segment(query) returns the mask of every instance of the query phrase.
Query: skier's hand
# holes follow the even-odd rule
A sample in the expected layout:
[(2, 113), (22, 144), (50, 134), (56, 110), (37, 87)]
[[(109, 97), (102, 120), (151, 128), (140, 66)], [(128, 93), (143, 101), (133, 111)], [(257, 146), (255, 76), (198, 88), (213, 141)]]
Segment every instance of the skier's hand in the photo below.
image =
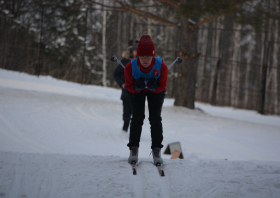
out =
[(149, 90), (153, 92), (156, 91), (157, 87), (156, 82), (156, 78), (155, 77), (151, 77), (149, 81), (147, 82), (147, 86)]
[(144, 83), (145, 79), (146, 78), (141, 77), (135, 81), (134, 87), (135, 91), (140, 91), (145, 88), (145, 81)]

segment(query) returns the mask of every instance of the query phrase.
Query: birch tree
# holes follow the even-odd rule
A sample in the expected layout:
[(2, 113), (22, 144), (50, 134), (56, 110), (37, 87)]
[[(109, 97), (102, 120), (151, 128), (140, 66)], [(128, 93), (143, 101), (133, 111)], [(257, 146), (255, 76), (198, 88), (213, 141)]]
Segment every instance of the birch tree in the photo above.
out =
[[(102, 46), (103, 62), (103, 75), (102, 80), (104, 88), (105, 87), (107, 87), (107, 76), (106, 59), (106, 20), (107, 12), (105, 8), (103, 11), (102, 31)], [(103, 5), (105, 1), (106, 0), (103, 0)]]

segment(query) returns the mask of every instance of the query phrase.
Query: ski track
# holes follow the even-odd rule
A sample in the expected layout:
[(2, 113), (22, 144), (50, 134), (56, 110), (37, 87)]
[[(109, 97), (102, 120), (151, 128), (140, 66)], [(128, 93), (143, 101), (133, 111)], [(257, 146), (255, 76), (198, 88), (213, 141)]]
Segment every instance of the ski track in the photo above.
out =
[(44, 152), (54, 152), (51, 148), (41, 145), (36, 142), (28, 140), (15, 126), (0, 113), (0, 122), (4, 123), (1, 125), (6, 127), (6, 129), (1, 129), (5, 132), (3, 134), (9, 139), (16, 141), (17, 144), (22, 146), (23, 147), (27, 147), (33, 152), (38, 151), (38, 149), (39, 149)]
[[(174, 171), (170, 182), (180, 184), (182, 181), (182, 185), (172, 186), (171, 197), (199, 197), (203, 198), (208, 197), (257, 197), (279, 197), (279, 189), (273, 189), (280, 181), (280, 175), (275, 175), (271, 174), (279, 171), (279, 167), (267, 166), (259, 166), (252, 162), (230, 162), (226, 160), (202, 160), (195, 160), (189, 161), (189, 160), (183, 164), (189, 164), (184, 168), (180, 168), (181, 162), (173, 163), (167, 167), (173, 167), (173, 170), (179, 169), (179, 171)], [(268, 181), (272, 184), (267, 185)], [(180, 181), (175, 182), (176, 179)], [(262, 172), (257, 173), (258, 171)], [(181, 178), (179, 175), (180, 172)]]
[[(45, 93), (32, 92), (2, 88), (0, 88), (1, 97), (3, 104), (0, 116), (0, 123), (3, 128), (2, 133), (6, 142), (14, 142), (15, 144), (10, 151), (22, 150), (24, 152), (64, 153), (75, 152), (92, 154), (92, 149), (100, 147), (102, 142), (107, 141), (118, 149), (118, 143), (122, 141), (127, 154), (129, 152), (126, 146), (128, 139), (128, 135), (124, 136), (121, 131), (112, 133), (117, 128), (121, 128), (121, 114), (110, 113), (110, 112), (121, 111), (121, 107), (120, 103), (105, 103), (101, 100), (92, 100), (85, 98), (80, 101), (80, 98), (75, 97)], [(82, 149), (72, 149), (65, 151), (65, 146), (73, 144)], [(96, 138), (96, 134), (100, 138), (100, 142), (89, 143)], [(96, 154), (103, 154), (101, 149), (95, 149)], [(28, 109), (22, 108), (22, 105), (30, 106), (31, 103), (32, 108)], [(49, 133), (37, 133), (44, 128)], [(69, 115), (66, 119), (62, 119), (61, 115)], [(2, 143), (2, 151), (6, 149), (9, 143), (4, 147)], [(29, 131), (26, 127), (30, 125), (33, 127)], [(10, 108), (14, 108), (16, 111), (9, 111)], [(117, 154), (117, 149), (113, 149), (114, 153)], [(15, 98), (10, 101), (9, 98)]]
[[(143, 162), (139, 162), (138, 166), (136, 167), (136, 171), (137, 171), (136, 175), (133, 175), (132, 178), (134, 193), (134, 197), (137, 198), (144, 198), (144, 193), (143, 195), (144, 189), (143, 185), (144, 181), (143, 178), (143, 174), (141, 170), (141, 163)], [(132, 170), (131, 165), (129, 165), (131, 169), (131, 174), (133, 174)]]
[(132, 197), (138, 198), (149, 197), (156, 197), (161, 198), (170, 197), (174, 198), (181, 197), (198, 197), (202, 198), (231, 197), (261, 198), (265, 197), (278, 198), (280, 193), (280, 168), (279, 163), (272, 163), (268, 165), (263, 162), (241, 162), (222, 160), (167, 160), (165, 169), (166, 177), (161, 177), (156, 168), (147, 159), (143, 159), (142, 163), (137, 167), (137, 175), (132, 174), (131, 166), (127, 162), (127, 158), (97, 156), (75, 155), (47, 154), (22, 153), (0, 152), (0, 193), (1, 197), (6, 198), (29, 197), (27, 198), (58, 197)]
[(157, 168), (150, 162), (152, 161), (145, 160), (141, 160), (137, 168), (137, 175), (133, 175), (134, 184), (134, 189), (135, 197), (139, 198), (152, 197), (156, 197), (163, 198), (170, 197), (170, 193), (169, 191), (170, 189), (167, 180), (169, 179), (166, 177), (161, 177), (158, 172)]
[(1, 161), (0, 162), (0, 194), (3, 198), (8, 197), (12, 198), (21, 197), (31, 197), (35, 198), (46, 197), (76, 197), (133, 197), (134, 193), (131, 180), (132, 180), (126, 161), (122, 159), (114, 157), (110, 158), (102, 157), (71, 155), (47, 154), (24, 154), (5, 152), (0, 152)]
[[(155, 167), (157, 174), (158, 172), (159, 180), (158, 179), (159, 184), (161, 193), (161, 197), (163, 198), (167, 198), (171, 197), (170, 192), (170, 185), (169, 183), (170, 175), (167, 175), (169, 174), (165, 172), (167, 164), (165, 164), (163, 169), (165, 174), (165, 176), (161, 176), (160, 177), (159, 172), (155, 166), (154, 169)], [(154, 166), (153, 163), (152, 165)]]

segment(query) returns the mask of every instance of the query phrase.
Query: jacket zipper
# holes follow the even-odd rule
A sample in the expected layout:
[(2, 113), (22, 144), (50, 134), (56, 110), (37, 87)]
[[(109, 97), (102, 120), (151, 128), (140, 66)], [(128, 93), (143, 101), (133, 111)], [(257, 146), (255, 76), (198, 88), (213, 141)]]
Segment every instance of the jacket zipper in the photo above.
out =
[(145, 72), (147, 75), (147, 68), (144, 67)]

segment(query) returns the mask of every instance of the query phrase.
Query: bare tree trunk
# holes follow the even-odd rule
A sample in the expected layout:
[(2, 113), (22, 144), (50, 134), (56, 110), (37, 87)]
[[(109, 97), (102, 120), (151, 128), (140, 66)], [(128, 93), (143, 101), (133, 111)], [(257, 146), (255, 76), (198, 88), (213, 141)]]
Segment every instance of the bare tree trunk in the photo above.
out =
[[(273, 105), (272, 109), (273, 109), (271, 113), (278, 114), (280, 110), (278, 107), (279, 103), (278, 96), (278, 88), (279, 84), (277, 82), (278, 78), (277, 71), (277, 65), (279, 65), (278, 60), (279, 51), (278, 45), (279, 45), (278, 43), (274, 43), (273, 47), (272, 62), (272, 68), (271, 72), (273, 76), (272, 79), (272, 90), (274, 101), (272, 101), (272, 105)], [(275, 25), (274, 27), (274, 31), (271, 32), (274, 32), (274, 41), (279, 41), (279, 22), (278, 20), (274, 20)], [(274, 1), (275, 9), (275, 11), (279, 10), (279, 3), (278, 5), (276, 1)]]
[(147, 34), (150, 35), (151, 35), (151, 19), (148, 19), (147, 24), (148, 22), (147, 29)]
[(121, 47), (121, 28), (122, 28), (121, 24), (122, 12), (118, 12), (118, 24), (117, 37), (117, 41), (118, 57), (120, 57), (122, 53), (121, 50), (122, 52)]
[[(147, 30), (147, 34), (150, 35), (152, 34), (151, 29), (151, 20), (149, 17), (147, 22), (148, 24)], [(149, 0), (148, 4), (151, 6), (153, 2), (153, 0)], [(152, 7), (150, 7), (148, 9), (150, 14), (151, 12), (152, 14)]]
[[(239, 87), (239, 67), (238, 63), (232, 62), (232, 67), (231, 82), (230, 101), (230, 106), (232, 106), (237, 107), (238, 105)], [(234, 31), (233, 40), (233, 54), (232, 59), (233, 61), (240, 60), (240, 39), (241, 37), (239, 29), (242, 29), (241, 28), (241, 26), (234, 23), (233, 29), (238, 29), (237, 31)]]
[(217, 62), (217, 64), (214, 78), (213, 79), (214, 82), (213, 83), (212, 95), (210, 101), (211, 104), (213, 105), (217, 105), (217, 99), (216, 101), (217, 91), (218, 79), (220, 67), (221, 60), (220, 58)]
[[(171, 28), (165, 28), (161, 31), (164, 32), (163, 47), (164, 45), (165, 49), (169, 49), (171, 46), (168, 45), (169, 35), (169, 29)], [(165, 50), (163, 53), (163, 57), (169, 56), (168, 57), (168, 59), (170, 55), (168, 55), (168, 54)]]
[(252, 34), (254, 33), (250, 33), (250, 35), (249, 35), (251, 38), (249, 42), (249, 45), (247, 51), (248, 55), (246, 63), (246, 68), (245, 72), (246, 70), (245, 77), (245, 85), (244, 89), (245, 91), (243, 104), (243, 108), (248, 108), (248, 104), (249, 92), (250, 87), (249, 82), (250, 78), (249, 80), (250, 68), (251, 70), (250, 65), (250, 64), (252, 60), (252, 54), (253, 44), (253, 40), (254, 38)]
[(30, 54), (30, 40), (27, 45), (27, 51), (26, 64), (22, 71), (23, 72), (25, 72), (29, 73), (29, 68)]
[(198, 32), (198, 48), (204, 57), (199, 59), (197, 69), (197, 77), (198, 75), (197, 81), (198, 89), (195, 97), (201, 101), (203, 101), (203, 92), (204, 82), (203, 84), (204, 76), (203, 78), (204, 74), (205, 66), (207, 61), (206, 59), (207, 49), (207, 45), (208, 37), (207, 37), (209, 33), (208, 26), (209, 28), (209, 23), (207, 23), (203, 25), (203, 28), (200, 28)]
[[(274, 43), (274, 45), (273, 49), (274, 49), (272, 61), (273, 62), (272, 65), (271, 73), (272, 77), (272, 94), (273, 98), (271, 103), (272, 107), (272, 114), (277, 114), (279, 113), (278, 102), (279, 104), (278, 95), (278, 88), (279, 84), (277, 84), (278, 75), (277, 74), (277, 68), (276, 68), (278, 64), (277, 54), (279, 54), (278, 48), (277, 47), (277, 43)], [(278, 28), (276, 25), (275, 31), (275, 35), (277, 38), (276, 34), (278, 34)]]
[[(107, 11), (105, 10), (103, 10), (103, 16), (102, 37), (102, 46), (103, 62), (103, 79), (102, 77), (103, 86), (106, 87), (107, 85), (107, 77), (106, 60), (106, 17)], [(105, 2), (105, 0), (103, 0), (103, 5)]]
[(191, 109), (195, 109), (195, 88), (196, 82), (197, 60), (198, 60), (197, 55), (197, 29), (190, 23), (189, 23), (188, 19), (183, 18), (181, 22), (179, 41), (180, 45), (180, 55), (183, 60), (182, 64), (178, 68), (178, 77), (176, 78), (174, 87), (175, 89), (175, 99), (174, 106), (182, 106), (187, 107)]
[(268, 34), (269, 33), (265, 32), (264, 37), (264, 44), (262, 48), (262, 67), (260, 67), (260, 72), (261, 76), (260, 77), (261, 81), (260, 88), (261, 86), (260, 99), (260, 104), (259, 113), (264, 114), (265, 114), (265, 110), (266, 94), (266, 87), (267, 69), (267, 63), (270, 46), (268, 40)]
[[(212, 56), (215, 57), (219, 57), (219, 43), (220, 39), (219, 39), (221, 35), (221, 29), (220, 31), (221, 25), (218, 19), (217, 21), (216, 19), (215, 24), (215, 29), (218, 29), (215, 32), (214, 36), (213, 34), (213, 42), (212, 47), (213, 45), (212, 52), (213, 53)], [(211, 69), (211, 75), (210, 79), (209, 94), (208, 98), (209, 96), (208, 101), (210, 101), (212, 97), (211, 93), (213, 92), (213, 87), (215, 78), (214, 77), (216, 74), (216, 69), (213, 68), (217, 67), (217, 61), (221, 60), (219, 59), (220, 60), (214, 59), (213, 59), (211, 64), (213, 69)], [(217, 95), (217, 90), (215, 92)], [(218, 75), (217, 78), (218, 80)]]
[(267, 86), (266, 90), (268, 90), (267, 99), (268, 97), (267, 103), (267, 107), (268, 113), (278, 113), (278, 108), (277, 110), (278, 104), (278, 90), (277, 79), (277, 75), (278, 53), (277, 43), (274, 42), (277, 41), (278, 37), (278, 21), (274, 20), (271, 23), (271, 29), (273, 29), (273, 31), (271, 31), (271, 39), (269, 40), (273, 41), (270, 43), (271, 51), (271, 58), (268, 67), (269, 74), (268, 72), (267, 82), (266, 86)]
[(130, 37), (127, 39), (129, 40), (133, 39), (133, 34), (134, 28), (133, 27), (135, 19), (135, 17), (132, 13), (131, 17), (130, 26), (129, 30), (130, 28)]

